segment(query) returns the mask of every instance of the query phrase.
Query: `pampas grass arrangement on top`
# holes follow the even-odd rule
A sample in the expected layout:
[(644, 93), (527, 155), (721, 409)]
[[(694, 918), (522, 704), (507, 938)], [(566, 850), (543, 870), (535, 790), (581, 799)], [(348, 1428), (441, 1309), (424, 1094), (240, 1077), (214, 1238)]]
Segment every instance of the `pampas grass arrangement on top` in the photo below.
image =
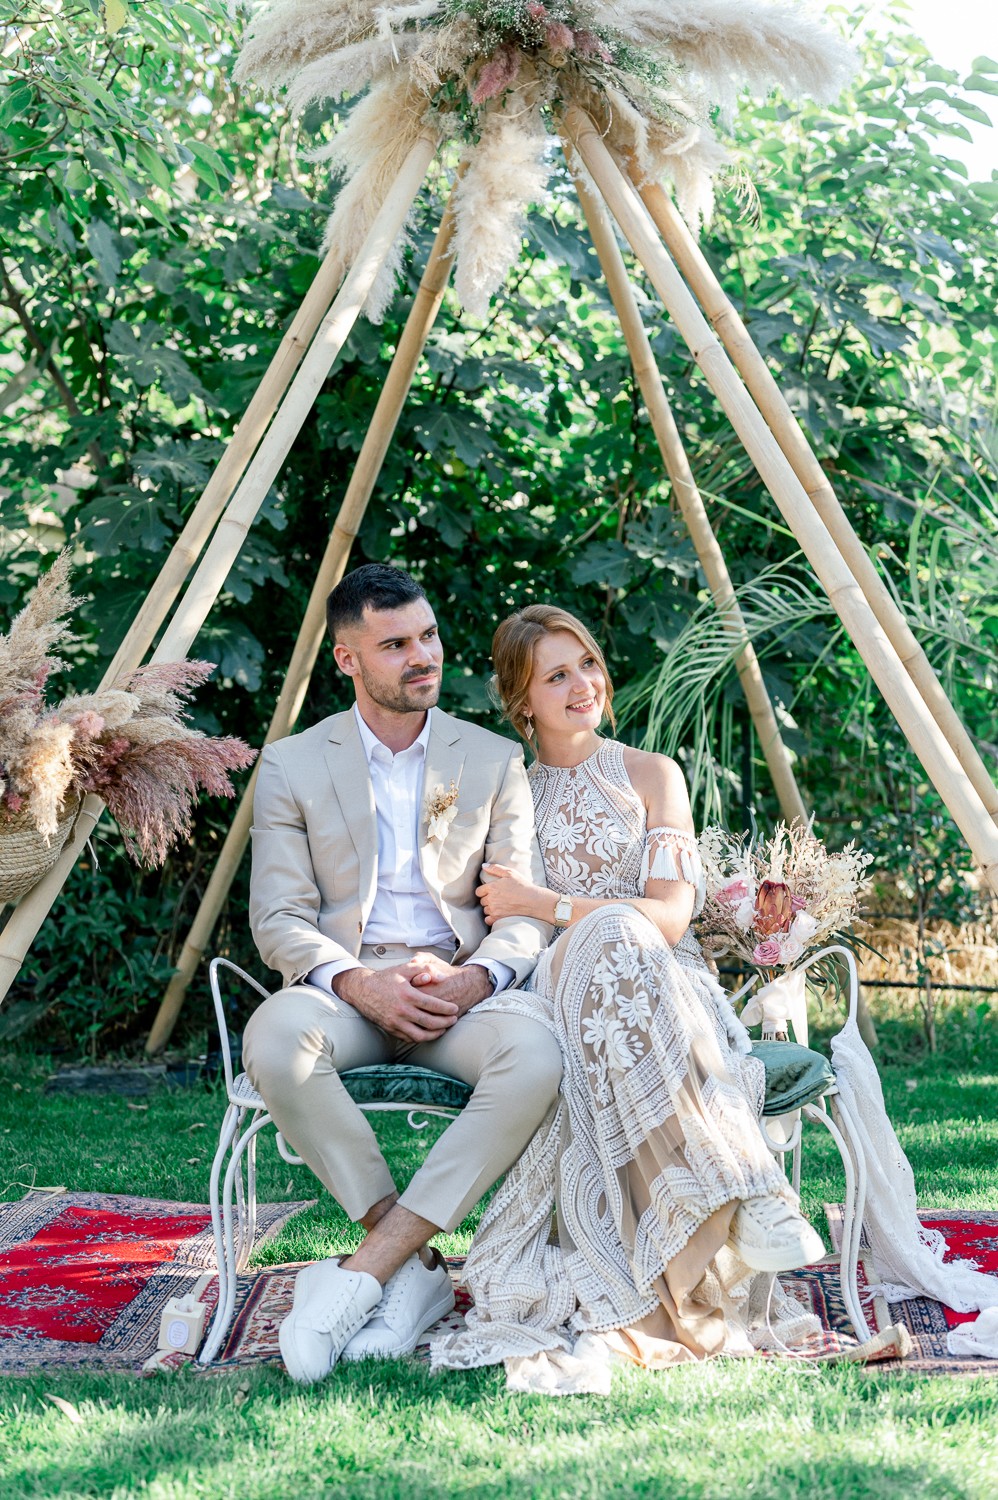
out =
[(45, 700), (48, 678), (65, 664), (53, 651), (70, 633), (65, 617), (77, 602), (69, 588), (69, 553), (63, 553), (40, 582), (6, 635), (0, 635), (0, 861), (2, 865), (4, 833), (29, 819), (46, 844), (66, 822), (66, 811), (88, 792), (98, 793), (121, 828), (129, 854), (139, 863), (161, 865), (174, 841), (191, 833), (193, 804), (199, 791), (230, 797), (234, 792), (228, 773), (249, 765), (256, 755), (241, 739), (208, 737), (188, 725), (184, 704), (213, 671), (213, 663), (186, 661), (145, 666), (113, 687), (90, 694), (68, 696), (52, 707)]
[[(350, 264), (409, 149), (426, 128), (463, 143), (465, 169), (456, 189), (455, 286), (467, 312), (481, 317), (520, 249), (524, 213), (543, 193), (546, 180), (550, 112), (573, 101), (588, 111), (618, 155), (634, 157), (647, 180), (670, 179), (681, 210), (694, 227), (710, 216), (713, 178), (728, 158), (714, 132), (714, 120), (731, 115), (740, 88), (782, 89), (820, 99), (834, 97), (852, 70), (854, 56), (840, 39), (790, 0), (404, 0), (393, 5), (361, 0), (268, 0), (249, 27), (233, 77), (286, 92), (294, 113), (318, 102), (365, 95), (331, 144), (314, 153), (345, 179), (324, 240)], [(405, 232), (367, 301), (368, 316), (379, 322), (391, 299), (405, 241)]]

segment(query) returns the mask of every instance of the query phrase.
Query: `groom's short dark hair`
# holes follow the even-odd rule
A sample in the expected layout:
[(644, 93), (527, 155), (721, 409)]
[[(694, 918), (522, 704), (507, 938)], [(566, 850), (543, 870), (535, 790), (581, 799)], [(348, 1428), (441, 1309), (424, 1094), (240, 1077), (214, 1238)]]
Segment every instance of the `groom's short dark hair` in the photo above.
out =
[(372, 563), (363, 565), (346, 574), (329, 594), (326, 607), (327, 629), (331, 641), (336, 644), (338, 632), (344, 627), (361, 623), (365, 609), (377, 611), (392, 609), (426, 598), (424, 590), (405, 570), (391, 565)]

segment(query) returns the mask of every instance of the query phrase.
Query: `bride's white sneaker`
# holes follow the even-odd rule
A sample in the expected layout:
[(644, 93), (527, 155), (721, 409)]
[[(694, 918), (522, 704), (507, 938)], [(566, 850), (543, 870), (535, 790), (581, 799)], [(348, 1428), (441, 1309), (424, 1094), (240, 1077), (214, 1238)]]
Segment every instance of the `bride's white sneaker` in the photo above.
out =
[(776, 1196), (749, 1198), (740, 1203), (733, 1217), (728, 1243), (743, 1262), (753, 1269), (773, 1273), (797, 1269), (822, 1259), (826, 1252), (821, 1238), (803, 1216), (784, 1199)]
[(455, 1300), (453, 1289), (446, 1265), (435, 1251), (436, 1263), (432, 1268), (424, 1266), (418, 1255), (411, 1256), (385, 1285), (383, 1297), (373, 1315), (342, 1349), (343, 1360), (357, 1360), (369, 1357), (392, 1358), (407, 1354), (414, 1349), (422, 1333), (453, 1308)]
[(382, 1287), (375, 1277), (363, 1272), (344, 1270), (336, 1260), (322, 1260), (306, 1267), (296, 1276), (292, 1309), (279, 1328), (279, 1345), (286, 1369), (296, 1382), (308, 1384), (323, 1379), (332, 1369), (346, 1344), (374, 1313), (382, 1298)]

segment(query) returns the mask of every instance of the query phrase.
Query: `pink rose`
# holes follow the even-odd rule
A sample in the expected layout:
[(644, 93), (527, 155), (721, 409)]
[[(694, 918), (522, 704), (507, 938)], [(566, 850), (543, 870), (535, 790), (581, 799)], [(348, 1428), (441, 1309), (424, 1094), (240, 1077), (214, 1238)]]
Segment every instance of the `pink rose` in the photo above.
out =
[(791, 899), (791, 905), (794, 913), (800, 912), (806, 908), (806, 901), (801, 897), (797, 895), (793, 895)]
[(719, 903), (725, 905), (734, 905), (746, 898), (749, 894), (747, 882), (742, 878), (734, 878), (718, 889), (715, 900)]
[(757, 943), (752, 955), (753, 961), (762, 967), (773, 968), (781, 962), (782, 956), (780, 944), (774, 939), (770, 938)]

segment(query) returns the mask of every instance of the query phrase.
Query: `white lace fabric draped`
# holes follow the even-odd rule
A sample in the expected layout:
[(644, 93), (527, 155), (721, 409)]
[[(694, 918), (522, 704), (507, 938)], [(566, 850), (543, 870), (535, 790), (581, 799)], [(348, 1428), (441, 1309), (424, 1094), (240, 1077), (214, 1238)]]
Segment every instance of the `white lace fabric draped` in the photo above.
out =
[[(539, 839), (551, 888), (563, 893), (605, 897), (610, 903), (569, 926), (543, 955), (526, 991), (505, 992), (484, 1003), (482, 1009), (525, 1013), (543, 1020), (560, 1042), (565, 1068), (560, 1101), (494, 1195), (471, 1248), (464, 1276), (475, 1300), (464, 1331), (433, 1342), (433, 1367), (467, 1367), (507, 1360), (510, 1377), (520, 1389), (601, 1389), (607, 1374), (588, 1335), (635, 1328), (642, 1347), (651, 1342), (656, 1363), (669, 1363), (713, 1353), (751, 1353), (750, 1327), (763, 1323), (770, 1278), (753, 1275), (725, 1244), (735, 1204), (745, 1198), (770, 1194), (794, 1197), (759, 1130), (763, 1083), (762, 1066), (748, 1055), (748, 1039), (688, 930), (674, 949), (629, 900), (642, 894), (646, 879), (700, 879), (693, 837), (676, 829), (647, 830), (644, 807), (626, 775), (622, 746), (606, 740), (592, 758), (574, 769), (533, 766), (530, 773)], [(787, 1344), (818, 1326), (795, 1302), (779, 1302), (776, 1333)], [(578, 1366), (585, 1347), (590, 1377)]]

